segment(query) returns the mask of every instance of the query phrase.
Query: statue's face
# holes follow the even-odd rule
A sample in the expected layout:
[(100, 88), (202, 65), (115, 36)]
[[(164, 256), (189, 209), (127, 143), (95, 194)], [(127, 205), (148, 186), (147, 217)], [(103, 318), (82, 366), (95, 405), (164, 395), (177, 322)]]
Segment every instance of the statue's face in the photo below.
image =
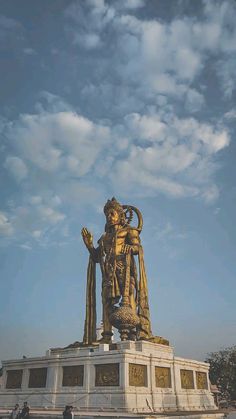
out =
[(119, 224), (120, 219), (119, 214), (116, 210), (111, 208), (112, 209), (109, 209), (106, 215), (107, 224), (110, 225), (110, 226)]

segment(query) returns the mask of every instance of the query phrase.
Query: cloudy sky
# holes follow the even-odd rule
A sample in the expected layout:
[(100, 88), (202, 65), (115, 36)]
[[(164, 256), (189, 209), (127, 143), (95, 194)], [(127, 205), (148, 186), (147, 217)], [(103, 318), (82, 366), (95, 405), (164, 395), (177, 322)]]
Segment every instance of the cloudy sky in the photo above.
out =
[[(46, 348), (66, 345), (82, 338), (83, 327), (87, 253), (80, 236), (82, 225), (93, 231), (95, 243), (102, 233), (104, 227), (103, 204), (114, 195), (122, 203), (136, 205), (143, 212), (144, 222), (142, 238), (149, 281), (150, 302), (154, 334), (168, 338), (179, 356), (204, 359), (207, 353), (236, 343), (236, 288), (235, 281), (236, 239), (235, 214), (236, 192), (235, 98), (236, 38), (236, 2), (232, 0), (152, 0), (88, 0), (20, 1), (1, 0), (0, 22), (1, 77), (0, 81), (1, 183), (0, 214), (0, 336), (0, 359), (44, 354)], [(97, 288), (99, 306), (101, 285), (99, 276)]]

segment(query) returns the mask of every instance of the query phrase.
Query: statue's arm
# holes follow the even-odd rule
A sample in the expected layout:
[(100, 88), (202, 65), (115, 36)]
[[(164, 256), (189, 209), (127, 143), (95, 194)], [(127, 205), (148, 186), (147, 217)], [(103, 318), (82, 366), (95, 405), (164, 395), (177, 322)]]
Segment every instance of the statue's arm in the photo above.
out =
[(126, 238), (126, 242), (123, 247), (123, 253), (130, 253), (130, 252), (135, 255), (136, 255), (139, 253), (140, 243), (140, 239), (138, 230), (134, 229), (130, 229), (128, 233)]
[(86, 246), (94, 262), (98, 263), (99, 261), (100, 249), (99, 247), (95, 248), (93, 244), (93, 237), (91, 233), (86, 229), (88, 228), (83, 228), (81, 232), (81, 233), (84, 243)]

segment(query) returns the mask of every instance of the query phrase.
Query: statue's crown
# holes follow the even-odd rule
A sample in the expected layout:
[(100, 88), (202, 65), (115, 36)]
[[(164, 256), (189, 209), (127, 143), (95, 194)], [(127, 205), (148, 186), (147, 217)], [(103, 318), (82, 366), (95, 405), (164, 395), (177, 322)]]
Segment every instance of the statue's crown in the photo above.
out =
[(124, 213), (122, 206), (115, 198), (114, 196), (112, 199), (107, 201), (104, 207), (104, 213), (106, 214), (108, 210), (112, 208), (119, 212), (120, 213)]

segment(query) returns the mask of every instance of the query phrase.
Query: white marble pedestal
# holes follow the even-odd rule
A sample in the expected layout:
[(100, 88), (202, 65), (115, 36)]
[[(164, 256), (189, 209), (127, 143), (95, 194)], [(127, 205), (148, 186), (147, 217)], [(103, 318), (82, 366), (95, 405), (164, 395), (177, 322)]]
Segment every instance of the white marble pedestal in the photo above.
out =
[(16, 403), (27, 401), (32, 408), (62, 409), (66, 404), (70, 404), (82, 410), (93, 410), (100, 409), (124, 412), (164, 412), (216, 410), (212, 394), (210, 392), (208, 373), (209, 365), (205, 363), (192, 360), (175, 357), (172, 347), (141, 341), (126, 341), (111, 345), (103, 344), (93, 347), (47, 351), (46, 356), (16, 360), (3, 361), (3, 384), (0, 393), (0, 407), (11, 408)]

